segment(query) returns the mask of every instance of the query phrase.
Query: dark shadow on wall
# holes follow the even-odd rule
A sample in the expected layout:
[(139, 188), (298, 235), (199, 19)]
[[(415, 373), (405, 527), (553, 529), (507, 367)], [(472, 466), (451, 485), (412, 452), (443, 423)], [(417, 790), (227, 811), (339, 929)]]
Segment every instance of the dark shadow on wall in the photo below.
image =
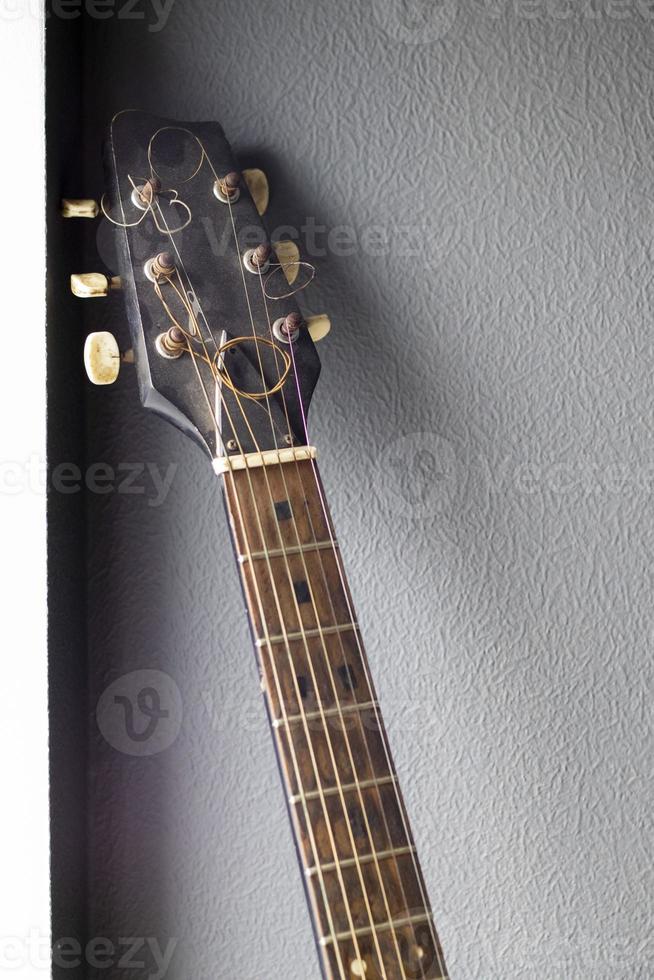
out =
[[(85, 495), (53, 491), (51, 478), (47, 504), (48, 536), (48, 605), (50, 764), (52, 934), (56, 953), (53, 977), (79, 980), (86, 975), (82, 966), (69, 965), (78, 959), (70, 942), (85, 945), (87, 901), (87, 823), (86, 792), (88, 773), (86, 614)], [(80, 148), (82, 127), (82, 25), (51, 17), (46, 26), (47, 282), (47, 445), (49, 477), (63, 464), (83, 469), (84, 453), (83, 379), (80, 370), (83, 330), (81, 310), (69, 291), (68, 277), (81, 263), (91, 221), (62, 219), (60, 212), (61, 197), (91, 197), (85, 182)], [(59, 949), (58, 940), (68, 940)]]

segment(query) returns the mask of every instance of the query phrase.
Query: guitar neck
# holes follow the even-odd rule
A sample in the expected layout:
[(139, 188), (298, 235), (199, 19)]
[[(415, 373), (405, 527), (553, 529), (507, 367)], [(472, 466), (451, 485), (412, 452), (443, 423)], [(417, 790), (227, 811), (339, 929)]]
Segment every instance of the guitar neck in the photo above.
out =
[(324, 973), (327, 978), (442, 978), (447, 976), (406, 814), (317, 468), (308, 452), (284, 450), (281, 464), (276, 453), (251, 458), (246, 469), (226, 463), (223, 485), (264, 691)]
[[(215, 123), (182, 123), (126, 110), (111, 121), (106, 156), (110, 190), (101, 207), (115, 228), (141, 400), (196, 441), (221, 475), (268, 710), (324, 974), (327, 980), (445, 978), (446, 972), (376, 696), (312, 451), (293, 444), (303, 431), (321, 364), (314, 342), (321, 336), (300, 313), (294, 295), (310, 284), (316, 270), (290, 241), (273, 246), (259, 218), (269, 197), (265, 174), (255, 169), (240, 172), (221, 127)], [(118, 341), (104, 331), (89, 336), (85, 353), (89, 377), (101, 385), (115, 379), (120, 359)], [(97, 295), (112, 288), (106, 275), (78, 276), (80, 295)], [(259, 451), (272, 435), (280, 434), (285, 448)], [(209, 232), (230, 248), (228, 254), (207, 246)]]

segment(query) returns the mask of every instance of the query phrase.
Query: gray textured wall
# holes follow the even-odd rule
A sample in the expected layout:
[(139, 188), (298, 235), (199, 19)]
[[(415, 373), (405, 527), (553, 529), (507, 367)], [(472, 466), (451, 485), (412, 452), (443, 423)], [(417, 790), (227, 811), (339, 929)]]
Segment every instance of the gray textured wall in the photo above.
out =
[[(568, 980), (644, 980), (654, 973), (651, 927), (651, 763), (653, 484), (654, 480), (650, 240), (654, 211), (651, 156), (654, 12), (642, 3), (492, 2), (435, 3), (178, 0), (162, 31), (118, 17), (87, 23), (86, 111), (93, 145), (113, 110), (136, 105), (186, 119), (218, 118), (247, 162), (262, 161), (274, 187), (270, 224), (347, 226), (361, 246), (346, 256), (332, 244), (317, 261), (319, 278), (306, 297), (306, 310), (330, 312), (335, 330), (322, 348), (324, 373), (313, 407), (312, 427), (453, 980)], [(168, 976), (178, 980), (258, 980), (317, 977), (318, 969), (215, 480), (201, 455), (177, 433), (141, 411), (127, 370), (115, 389), (88, 392), (88, 460), (177, 466), (170, 492), (160, 507), (149, 479), (143, 495), (88, 494), (91, 705), (121, 674), (142, 668), (165, 671), (179, 687), (183, 712), (180, 734), (166, 752), (134, 758), (107, 744), (90, 712), (89, 927), (91, 934), (179, 940)], [(89, 155), (87, 190), (100, 178), (96, 156)], [(99, 326), (102, 315), (94, 306), (87, 325)], [(112, 325), (125, 337), (117, 304)]]

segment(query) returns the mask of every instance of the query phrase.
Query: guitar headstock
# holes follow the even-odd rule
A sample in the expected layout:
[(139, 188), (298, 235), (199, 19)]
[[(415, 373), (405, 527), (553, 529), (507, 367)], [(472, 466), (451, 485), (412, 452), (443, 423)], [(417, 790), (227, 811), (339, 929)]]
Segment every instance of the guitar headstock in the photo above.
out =
[[(258, 214), (268, 192), (261, 172), (240, 172), (222, 129), (217, 123), (176, 123), (135, 111), (119, 113), (110, 124), (105, 153), (107, 189), (101, 205), (103, 219), (114, 224), (121, 280), (98, 277), (110, 286), (120, 284), (124, 293), (142, 402), (192, 437), (212, 458), (303, 445), (306, 441), (306, 414), (321, 366), (309, 328), (300, 313), (294, 296), (313, 279), (314, 268), (281, 246), (275, 251)], [(86, 346), (87, 365), (92, 374), (94, 360), (102, 367), (118, 356), (109, 335), (93, 335)], [(92, 277), (80, 277), (79, 294), (94, 287)]]

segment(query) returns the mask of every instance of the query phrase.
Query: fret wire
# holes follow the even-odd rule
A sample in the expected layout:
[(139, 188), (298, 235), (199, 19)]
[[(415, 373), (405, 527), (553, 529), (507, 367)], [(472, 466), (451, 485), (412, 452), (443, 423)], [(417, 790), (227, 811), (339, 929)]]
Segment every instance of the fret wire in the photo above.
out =
[[(328, 533), (332, 541), (334, 558), (336, 562), (343, 591), (351, 620), (355, 622), (355, 616), (340, 552), (334, 534), (330, 519), (328, 507), (322, 489), (320, 477), (315, 460), (309, 460), (313, 477), (312, 482), (318, 494)], [(413, 847), (411, 853), (414, 872), (419, 888), (423, 905), (427, 910), (431, 911), (415, 847)], [(433, 916), (430, 916), (430, 931), (442, 976), (446, 980), (448, 975), (441, 951), (440, 944), (433, 920)], [(371, 674), (359, 632), (354, 632), (361, 662), (369, 690), (374, 691)], [(398, 782), (395, 787), (396, 799), (407, 841), (412, 842), (412, 836)], [(393, 764), (386, 734), (379, 711), (375, 711), (381, 741), (389, 770), (393, 770)], [(296, 464), (301, 485), (304, 491), (305, 485), (300, 472), (300, 467)], [(398, 869), (398, 875), (407, 905), (406, 896)], [(301, 396), (298, 383), (298, 395), (301, 403)], [(308, 433), (305, 426), (305, 435), (308, 442)], [(385, 815), (384, 820), (387, 827)], [(421, 971), (424, 976), (421, 964)]]
[(276, 718), (272, 720), (272, 728), (278, 728), (283, 725), (288, 726), (298, 722), (305, 718), (309, 721), (324, 718), (335, 717), (344, 714), (357, 714), (363, 711), (373, 709), (378, 706), (377, 701), (371, 701), (367, 702), (358, 702), (354, 704), (347, 704), (340, 707), (336, 707), (325, 709), (321, 711), (305, 712), (299, 715), (292, 715), (285, 718)]
[[(387, 860), (391, 858), (395, 859), (397, 864), (397, 857), (405, 855), (410, 855), (416, 851), (415, 845), (410, 844), (401, 847), (389, 848), (383, 851), (376, 852), (376, 856), (379, 861)], [(313, 866), (305, 869), (305, 875), (310, 878), (315, 876), (319, 873), (328, 873), (334, 871), (336, 867), (336, 863), (332, 862), (322, 863), (319, 867)], [(346, 868), (351, 867), (354, 863), (354, 859), (350, 858), (343, 858), (338, 862), (341, 868)], [(363, 864), (367, 863), (373, 860), (373, 852), (359, 856), (359, 861)]]
[[(284, 634), (274, 635), (267, 641), (273, 643), (283, 642), (287, 640), (291, 642), (302, 640), (305, 636), (307, 639), (316, 638), (322, 635), (329, 635), (344, 632), (348, 632), (359, 629), (358, 624), (349, 622), (347, 623), (328, 626), (324, 626), (317, 628), (305, 628), (303, 632), (299, 631), (289, 632)], [(265, 645), (264, 640), (258, 637), (255, 641), (255, 646), (260, 646)]]
[[(361, 781), (356, 781), (342, 786), (343, 792), (351, 792), (359, 789), (362, 790), (390, 784), (396, 780), (396, 775), (392, 774), (386, 777), (374, 778)], [(287, 799), (290, 805), (295, 805), (303, 800), (310, 801), (318, 797), (317, 791), (308, 791), (301, 793), (295, 794)], [(323, 790), (325, 797), (334, 795), (338, 790), (334, 787), (328, 787)]]
[[(352, 914), (342, 876), (339, 871), (339, 881), (344, 899), (347, 916), (349, 922), (355, 948), (359, 957), (360, 955), (357, 939), (354, 930), (354, 924), (352, 918)], [(265, 540), (258, 507), (254, 496), (250, 471), (250, 467), (246, 464), (245, 471), (247, 475), (254, 507), (256, 517), (262, 542)], [(324, 799), (320, 798), (328, 833), (335, 858), (337, 858), (337, 851), (330, 819), (325, 804)], [(276, 584), (272, 575), (272, 569), (270, 563), (270, 559), (266, 556), (266, 561), (271, 580), (272, 590), (280, 621), (283, 627), (283, 618), (280, 607)], [(317, 785), (321, 787), (319, 770), (317, 766), (312, 742), (309, 736), (307, 724), (305, 720), (304, 724), (309, 750), (317, 780)], [(293, 678), (299, 703), (301, 703), (297, 679), (294, 669), (293, 660), (289, 645), (287, 640), (286, 647), (289, 661), (293, 670)], [(256, 333), (252, 316), (248, 292), (242, 265), (239, 260), (239, 266), (241, 270), (248, 308), (250, 312), (253, 334), (256, 338)], [(237, 253), (238, 253), (238, 239), (230, 201), (228, 196), (227, 202), (229, 207)], [(262, 470), (268, 491), (271, 507), (275, 504), (274, 503), (268, 479), (267, 467), (263, 467)], [(297, 608), (297, 599), (292, 588), (292, 581), (288, 567), (288, 558), (284, 559), (287, 569), (292, 596)], [(259, 449), (255, 438), (245, 412), (241, 410), (246, 424), (257, 449)], [(362, 886), (366, 900), (370, 921), (373, 922), (372, 916), (362, 879)], [(270, 415), (271, 423), (271, 430), (276, 448), (276, 440), (272, 418)], [(350, 835), (351, 831), (344, 806), (343, 805), (344, 813)], [(276, 669), (272, 656), (271, 648), (269, 648), (271, 662), (275, 671)], [(323, 725), (331, 748), (331, 741), (329, 741), (329, 735), (326, 724)], [(307, 652), (307, 657), (310, 663), (309, 651), (305, 637), (304, 641)], [(263, 376), (263, 369), (260, 363), (261, 368), (262, 382), (265, 390), (265, 380)], [(297, 609), (298, 621), (302, 627), (301, 615)], [(381, 952), (378, 945), (378, 941), (374, 939), (377, 946), (381, 962)], [(335, 773), (338, 779), (337, 771), (334, 761)], [(269, 401), (267, 396), (266, 401), (269, 407)], [(311, 824), (307, 817), (307, 825)], [(283, 545), (280, 535), (280, 545)], [(256, 575), (251, 577), (256, 581)], [(258, 587), (255, 581), (255, 586), (258, 592)], [(245, 528), (243, 525), (243, 533), (245, 534)], [(280, 467), (284, 464), (279, 463)], [(240, 406), (240, 400), (237, 400)]]
[[(318, 628), (322, 648), (337, 708), (337, 713), (342, 717), (342, 705), (338, 694), (331, 662), (325, 642), (323, 631), (319, 624)], [(384, 975), (383, 957), (377, 938), (367, 889), (360, 867), (357, 863), (357, 871), (370, 921), (373, 925), (373, 936)], [(316, 604), (304, 553), (300, 552), (300, 557), (316, 621), (320, 624), (320, 616)], [(384, 905), (389, 922), (392, 918), (388, 897), (379, 865), (375, 858), (375, 867)], [(373, 837), (366, 805), (360, 790), (358, 791), (360, 807), (370, 844), (374, 848)], [(307, 661), (320, 708), (324, 712), (311, 655), (305, 638)], [(357, 769), (348, 732), (344, 730), (344, 739), (352, 771), (356, 774)], [(340, 795), (353, 852), (358, 853), (341, 789)], [(330, 734), (327, 733), (329, 751), (336, 778), (340, 782)], [(393, 930), (393, 936), (397, 957), (403, 976), (406, 977), (402, 957), (396, 935)], [(279, 470), (287, 500), (290, 499), (285, 471), (285, 464), (279, 463)], [(291, 589), (299, 624), (304, 633), (304, 628), (295, 592)], [(268, 489), (269, 499), (273, 505), (273, 497), (266, 467), (262, 473)], [(297, 545), (301, 544), (297, 523), (293, 517), (292, 523)], [(333, 600), (324, 575), (325, 587), (334, 615)], [(286, 554), (284, 558), (290, 585), (292, 586), (292, 578)], [(278, 522), (277, 535), (281, 548), (285, 548)], [(310, 509), (306, 507), (314, 538), (315, 534), (310, 516)], [(379, 807), (383, 815), (382, 799), (379, 795)], [(406, 896), (402, 887), (402, 893), (406, 904)], [(320, 553), (317, 553), (323, 569)], [(294, 514), (293, 507), (290, 512)]]
[[(423, 914), (408, 916), (394, 920), (386, 924), (381, 924), (375, 927), (377, 931), (384, 931), (390, 929), (394, 930), (414, 924), (422, 923), (431, 919), (433, 915), (428, 911)], [(335, 940), (332, 936), (321, 937), (318, 941), (323, 948), (335, 942), (338, 943), (343, 942), (349, 939), (349, 933), (342, 932), (336, 935)], [(362, 936), (370, 934), (370, 927), (365, 926), (357, 928), (357, 935)]]
[[(286, 555), (295, 555), (303, 552), (307, 552), (319, 550), (332, 550), (332, 544), (330, 540), (288, 547), (286, 550)], [(240, 554), (236, 557), (241, 565), (247, 561), (260, 560), (266, 558), (266, 552), (263, 551), (254, 552), (249, 556)], [(267, 553), (268, 557), (273, 558), (281, 557), (284, 553), (281, 549), (270, 549)]]

